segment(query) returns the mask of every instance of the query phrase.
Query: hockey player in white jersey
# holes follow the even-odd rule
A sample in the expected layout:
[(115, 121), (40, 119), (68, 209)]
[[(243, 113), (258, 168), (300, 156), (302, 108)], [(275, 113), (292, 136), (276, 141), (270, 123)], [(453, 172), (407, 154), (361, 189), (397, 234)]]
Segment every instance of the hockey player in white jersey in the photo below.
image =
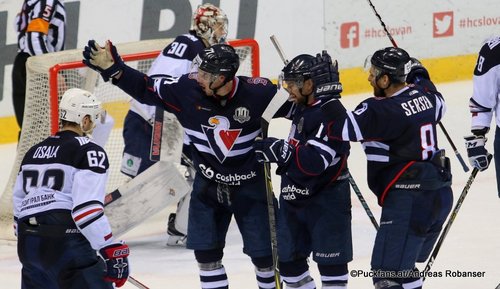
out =
[[(178, 36), (167, 46), (163, 50), (153, 63), (147, 74), (154, 77), (172, 76), (176, 77), (191, 71), (192, 63), (197, 54), (205, 48), (217, 43), (224, 43), (227, 35), (227, 16), (220, 8), (208, 3), (198, 6), (193, 15), (191, 30), (187, 33)], [(132, 98), (130, 109), (125, 119), (124, 124), (123, 136), (125, 144), (121, 168), (121, 172), (133, 178), (155, 163), (150, 158), (152, 127), (155, 116), (155, 107), (141, 103)], [(167, 245), (185, 245), (190, 194), (186, 194), (179, 202), (176, 213), (169, 216), (168, 221), (168, 237)], [(194, 171), (186, 161), (181, 162), (187, 167), (186, 174), (187, 181), (192, 185)], [(190, 159), (189, 146), (189, 139), (185, 135), (183, 154)]]
[(497, 190), (500, 198), (500, 104), (500, 35), (487, 39), (480, 49), (476, 65), (474, 70), (473, 83), (473, 92), (469, 104), (470, 112), (472, 113), (471, 124), (471, 131), (473, 135), (465, 137), (466, 146), (470, 162), (472, 166), (482, 171), (486, 170), (490, 163), (492, 156), (485, 148), (485, 144), (487, 140), (486, 135), (490, 129), (491, 121), (495, 112), (496, 117), (496, 124), (494, 144), (494, 148), (495, 166), (497, 178)]
[(102, 109), (101, 103), (90, 92), (73, 87), (64, 93), (59, 106), (60, 118), (62, 129), (54, 135), (35, 145), (27, 152), (22, 162), (13, 193), (15, 227), (18, 238), (18, 253), (22, 266), (22, 289), (52, 288), (77, 289), (87, 288), (112, 289), (114, 284), (120, 288), (128, 279), (128, 264), (129, 246), (114, 239), (103, 206), (109, 163), (105, 151), (85, 135), (91, 132), (100, 117)]

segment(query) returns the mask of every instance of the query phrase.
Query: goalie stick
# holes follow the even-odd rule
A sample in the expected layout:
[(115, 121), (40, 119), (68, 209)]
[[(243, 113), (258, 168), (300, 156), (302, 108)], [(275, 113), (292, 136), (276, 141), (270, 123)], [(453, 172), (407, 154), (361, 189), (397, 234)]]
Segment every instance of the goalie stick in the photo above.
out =
[(161, 153), (161, 147), (163, 132), (164, 110), (160, 107), (155, 107), (155, 115), (152, 126), (152, 131), (150, 147), (150, 161), (159, 161)]
[[(439, 121), (438, 124), (445, 136), (453, 150), (457, 158), (462, 166), (464, 171), (468, 173), (469, 169), (455, 145), (447, 131), (441, 121)], [(390, 32), (388, 30), (385, 24), (380, 15), (377, 11), (371, 0), (367, 0), (373, 11), (375, 15), (378, 19), (384, 30), (389, 39), (394, 47), (398, 47)]]

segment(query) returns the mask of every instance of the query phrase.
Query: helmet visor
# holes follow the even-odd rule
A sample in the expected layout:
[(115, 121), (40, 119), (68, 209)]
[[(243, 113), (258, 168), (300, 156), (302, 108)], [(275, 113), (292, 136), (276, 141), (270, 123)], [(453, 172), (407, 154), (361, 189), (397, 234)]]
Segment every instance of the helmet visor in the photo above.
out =
[(304, 77), (300, 75), (286, 75), (282, 72), (279, 76), (278, 81), (278, 87), (282, 87), (286, 90), (288, 90), (293, 89), (295, 86), (299, 89), (303, 87), (304, 83)]

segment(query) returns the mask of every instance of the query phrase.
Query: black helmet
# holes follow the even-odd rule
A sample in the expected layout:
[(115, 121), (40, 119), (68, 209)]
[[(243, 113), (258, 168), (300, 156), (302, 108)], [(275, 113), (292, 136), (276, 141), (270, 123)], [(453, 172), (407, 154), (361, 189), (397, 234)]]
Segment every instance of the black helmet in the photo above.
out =
[(383, 49), (376, 51), (371, 58), (371, 64), (381, 72), (380, 76), (381, 75), (388, 75), (391, 81), (395, 83), (402, 83), (406, 81), (406, 76), (409, 72), (411, 67), (411, 60), (409, 55), (404, 49), (393, 47), (388, 47)]
[(301, 80), (303, 81), (311, 78), (311, 73), (312, 75), (311, 69), (313, 65), (314, 57), (310, 55), (305, 54), (301, 54), (292, 59), (282, 70), (283, 74), (283, 80)]
[(325, 50), (321, 54), (317, 53), (316, 57), (310, 55), (304, 54), (299, 55), (292, 59), (282, 70), (281, 81), (293, 81), (297, 84), (299, 88), (302, 87), (304, 80), (313, 79), (315, 98), (324, 95), (339, 95), (342, 91), (342, 86), (339, 80), (339, 78), (337, 62), (332, 62), (331, 58)]
[(199, 64), (199, 68), (204, 71), (216, 75), (223, 75), (226, 77), (226, 81), (230, 81), (235, 75), (239, 67), (239, 57), (232, 46), (225, 44), (217, 44), (210, 47), (204, 49), (199, 55), (201, 63)]

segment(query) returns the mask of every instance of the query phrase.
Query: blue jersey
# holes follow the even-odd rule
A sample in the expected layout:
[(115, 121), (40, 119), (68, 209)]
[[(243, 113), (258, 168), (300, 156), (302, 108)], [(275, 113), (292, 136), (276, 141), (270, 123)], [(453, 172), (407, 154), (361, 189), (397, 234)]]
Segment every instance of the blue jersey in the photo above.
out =
[(441, 94), (437, 92), (432, 82), (426, 79), (420, 79), (422, 86), (410, 84), (394, 94), (393, 96), (384, 98), (374, 97), (365, 100), (358, 105), (354, 111), (344, 112), (343, 108), (336, 108), (335, 99), (326, 104), (330, 106), (329, 115), (339, 115), (329, 126), (329, 134), (331, 138), (361, 142), (368, 160), (367, 168), (368, 182), (369, 187), (379, 198), (379, 203), (382, 204), (386, 194), (391, 187), (406, 170), (417, 161), (428, 161), (438, 149), (438, 141), (436, 131), (436, 126), (445, 111), (445, 105)]
[(178, 78), (152, 78), (126, 66), (120, 79), (115, 84), (140, 102), (159, 106), (176, 115), (190, 141), (192, 150), (192, 158), (197, 170), (205, 177), (214, 181), (232, 185), (238, 185), (246, 181), (250, 181), (257, 176), (257, 172), (262, 170), (262, 165), (257, 162), (252, 145), (254, 140), (261, 132), (261, 115), (277, 91), (276, 87), (269, 79), (239, 76), (234, 78), (232, 90), (225, 105), (206, 95), (199, 86), (196, 79), (196, 73), (186, 74)]
[(342, 171), (346, 166), (347, 157), (349, 153), (350, 145), (348, 141), (341, 141), (332, 139), (327, 137), (327, 121), (325, 117), (321, 112), (321, 106), (324, 100), (317, 100), (312, 104), (307, 106), (294, 104), (289, 112), (285, 117), (292, 120), (292, 124), (288, 140), (289, 143), (295, 147), (295, 152), (291, 155), (291, 160), (286, 169), (279, 168), (277, 172), (283, 171), (281, 185), (281, 194), (285, 200), (294, 201), (298, 201), (309, 198), (334, 182), (341, 175)]

